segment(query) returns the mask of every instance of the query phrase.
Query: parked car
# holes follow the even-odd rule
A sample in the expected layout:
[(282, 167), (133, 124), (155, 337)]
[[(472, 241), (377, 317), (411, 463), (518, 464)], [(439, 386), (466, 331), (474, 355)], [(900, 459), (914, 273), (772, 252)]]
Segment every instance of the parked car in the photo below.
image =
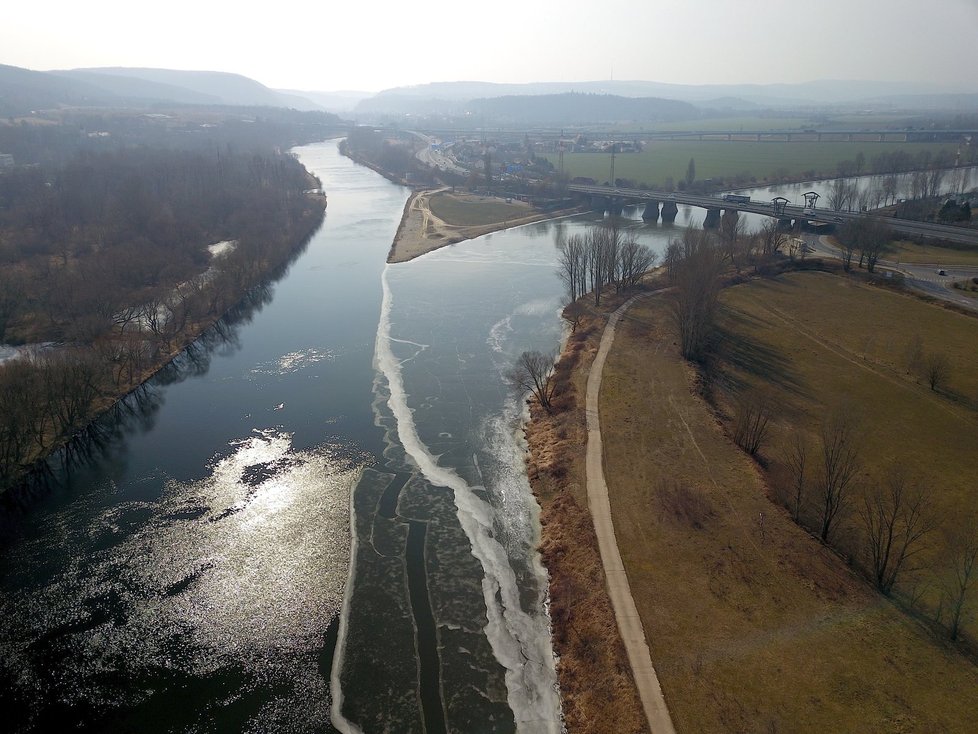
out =
[(937, 274), (940, 276), (946, 276), (947, 274), (946, 270), (942, 269), (938, 269)]

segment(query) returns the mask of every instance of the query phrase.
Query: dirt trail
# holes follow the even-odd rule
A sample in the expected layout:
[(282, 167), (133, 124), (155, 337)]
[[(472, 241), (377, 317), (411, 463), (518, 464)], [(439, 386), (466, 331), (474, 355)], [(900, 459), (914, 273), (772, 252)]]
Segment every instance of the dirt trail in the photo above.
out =
[(653, 734), (674, 734), (675, 730), (654, 669), (644, 631), (629, 585), (615, 536), (607, 487), (603, 472), (603, 454), (600, 430), (598, 400), (604, 364), (613, 342), (615, 329), (619, 320), (639, 295), (628, 300), (611, 315), (603, 333), (598, 351), (588, 377), (585, 403), (587, 426), (586, 477), (588, 503), (597, 537), (608, 589), (621, 635), (650, 729)]

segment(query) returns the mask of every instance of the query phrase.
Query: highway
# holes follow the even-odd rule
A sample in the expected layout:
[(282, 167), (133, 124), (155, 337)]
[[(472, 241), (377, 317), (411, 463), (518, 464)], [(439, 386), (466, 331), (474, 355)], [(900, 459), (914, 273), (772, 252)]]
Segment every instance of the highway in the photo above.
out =
[(434, 149), (435, 139), (423, 133), (415, 131), (410, 131), (411, 134), (415, 136), (423, 142), (425, 146), (416, 153), (416, 156), (421, 163), (427, 166), (438, 170), (455, 173), (463, 176), (468, 174), (467, 170), (457, 165), (452, 158)]

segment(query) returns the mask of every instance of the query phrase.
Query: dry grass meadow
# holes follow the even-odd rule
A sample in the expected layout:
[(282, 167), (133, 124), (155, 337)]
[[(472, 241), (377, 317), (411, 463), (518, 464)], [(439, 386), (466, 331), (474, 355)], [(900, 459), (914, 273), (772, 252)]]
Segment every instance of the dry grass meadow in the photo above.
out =
[(454, 226), (477, 226), (498, 224), (532, 215), (536, 212), (530, 205), (517, 201), (507, 201), (492, 197), (451, 194), (444, 192), (430, 196), (429, 205), (432, 213), (447, 224)]
[[(720, 409), (704, 400), (700, 375), (680, 359), (661, 296), (637, 303), (622, 322), (606, 367), (600, 407), (605, 449), (605, 464), (618, 540), (664, 693), (679, 732), (894, 732), (973, 731), (978, 695), (978, 668), (919, 615), (879, 594), (841, 555), (825, 547), (795, 523), (775, 501), (770, 475), (729, 440)], [(778, 408), (777, 425), (761, 458), (771, 467), (784, 433), (793, 425), (813, 433), (827, 410), (841, 399), (858, 405), (867, 426), (863, 482), (870, 481), (878, 469), (899, 460), (930, 482), (934, 510), (952, 516), (978, 503), (974, 474), (978, 437), (974, 404), (978, 393), (978, 373), (973, 367), (978, 321), (906, 297), (823, 273), (796, 273), (734, 286), (723, 292), (726, 361), (718, 365), (726, 385), (718, 393), (762, 388)], [(948, 353), (956, 365), (942, 393), (935, 393), (907, 372), (902, 360), (911, 342)]]

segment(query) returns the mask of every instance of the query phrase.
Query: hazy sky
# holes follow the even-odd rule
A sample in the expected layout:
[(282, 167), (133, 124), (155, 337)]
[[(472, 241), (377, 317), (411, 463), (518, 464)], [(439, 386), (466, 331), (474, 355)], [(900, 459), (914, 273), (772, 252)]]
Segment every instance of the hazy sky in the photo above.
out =
[(0, 22), (0, 63), (41, 70), (94, 66), (139, 66), (228, 71), (247, 75), (271, 87), (316, 90), (359, 89), (373, 91), (393, 86), (455, 80), (510, 82), (634, 79), (680, 83), (762, 83), (806, 81), (816, 79), (858, 79), (946, 83), (978, 91), (978, 0), (821, 0), (808, 2), (772, 0), (488, 0), (479, 3), (462, 0), (302, 0), (251, 3), (246, 0), (170, 0), (150, 3), (139, 0), (12, 0), (5, 5)]

